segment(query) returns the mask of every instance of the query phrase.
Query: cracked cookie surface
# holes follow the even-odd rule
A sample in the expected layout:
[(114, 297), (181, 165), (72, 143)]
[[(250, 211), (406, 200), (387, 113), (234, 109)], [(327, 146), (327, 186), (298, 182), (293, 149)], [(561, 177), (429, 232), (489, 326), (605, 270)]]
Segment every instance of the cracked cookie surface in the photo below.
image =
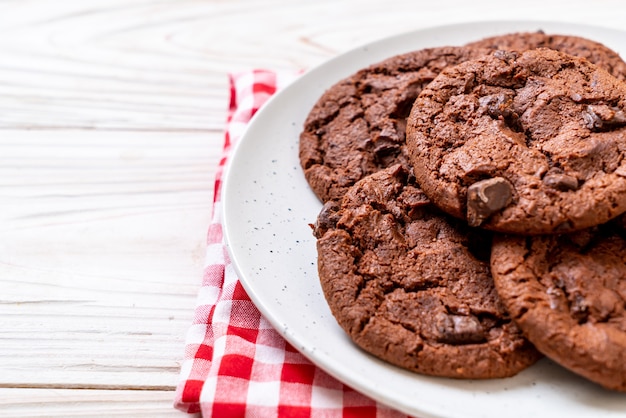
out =
[(426, 49), (395, 56), (361, 70), (331, 87), (320, 98), (309, 113), (300, 136), (299, 155), (306, 179), (317, 196), (324, 202), (341, 198), (350, 186), (365, 176), (397, 163), (401, 163), (408, 167), (408, 159), (405, 147), (405, 131), (406, 119), (416, 97), (429, 82), (446, 67), (488, 53), (487, 49), (455, 47), (440, 47)]
[(351, 185), (367, 175), (394, 164), (401, 163), (410, 168), (405, 143), (406, 120), (414, 100), (424, 87), (445, 68), (502, 48), (524, 50), (545, 47), (585, 58), (622, 79), (626, 79), (626, 65), (616, 52), (594, 41), (581, 37), (535, 33), (506, 34), (480, 40), (461, 47), (450, 46), (424, 49), (392, 57), (363, 69), (330, 87), (320, 98), (309, 113), (300, 136), (300, 160), (307, 180), (314, 192), (323, 202), (340, 198)]
[(529, 237), (495, 235), (492, 249), (491, 266), (498, 293), (513, 318), (527, 337), (544, 354), (569, 369), (610, 389), (626, 392), (626, 236), (623, 216), (602, 226), (569, 234)]
[(604, 70), (585, 60), (548, 49), (536, 49), (519, 53), (501, 50), (444, 70), (421, 93), (415, 102), (407, 123), (407, 146), (416, 177), (423, 190), (441, 209), (476, 226), (497, 231), (524, 234), (538, 234), (574, 231), (606, 222), (626, 210), (626, 85)]
[(547, 48), (559, 51), (585, 59), (605, 69), (614, 76), (622, 80), (626, 80), (626, 64), (616, 52), (601, 43), (585, 38), (571, 35), (551, 34), (547, 34), (543, 32), (520, 32), (486, 38), (467, 44), (466, 47), (487, 48), (497, 51), (501, 49), (522, 51), (539, 48)]
[(364, 178), (350, 188), (340, 205), (331, 201), (326, 203), (313, 230), (317, 238), (319, 276), (324, 293), (333, 314), (341, 326), (356, 344), (367, 351), (393, 364), (422, 374), (461, 378), (494, 378), (514, 375), (535, 362), (541, 356), (523, 337), (504, 309), (495, 290), (489, 267), (489, 258), (491, 234), (487, 231), (470, 229), (462, 222), (446, 215), (433, 206), (404, 168), (395, 165)]

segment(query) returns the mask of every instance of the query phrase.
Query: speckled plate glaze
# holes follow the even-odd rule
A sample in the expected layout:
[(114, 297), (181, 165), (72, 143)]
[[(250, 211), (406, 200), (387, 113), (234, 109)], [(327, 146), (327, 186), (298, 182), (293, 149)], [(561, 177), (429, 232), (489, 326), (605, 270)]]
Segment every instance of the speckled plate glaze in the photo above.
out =
[(545, 359), (512, 378), (486, 381), (458, 380), (421, 376), (387, 364), (365, 353), (352, 344), (333, 318), (322, 294), (317, 275), (315, 242), (309, 224), (314, 222), (321, 205), (306, 183), (298, 160), (298, 138), (305, 116), (326, 88), (363, 67), (393, 55), (421, 48), (448, 45), (458, 45), (484, 37), (518, 31), (543, 30), (547, 32), (583, 36), (601, 42), (626, 57), (626, 32), (588, 26), (548, 22), (481, 22), (439, 27), (412, 32), (374, 42), (337, 57), (310, 71), (273, 97), (255, 117), (235, 149), (226, 172), (222, 199), (225, 235), (233, 263), (246, 290), (261, 312), (286, 339), (314, 363), (341, 381), (379, 401), (409, 414), (424, 417), (589, 417), (626, 416), (626, 397), (622, 394), (609, 392), (576, 376)]

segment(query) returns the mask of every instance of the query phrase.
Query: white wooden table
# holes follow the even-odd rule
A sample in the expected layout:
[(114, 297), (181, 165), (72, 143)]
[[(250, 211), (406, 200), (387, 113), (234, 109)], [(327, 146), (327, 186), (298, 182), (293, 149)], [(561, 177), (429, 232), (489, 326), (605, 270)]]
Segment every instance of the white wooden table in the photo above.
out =
[(214, 173), (220, 153), (227, 100), (227, 72), (258, 67), (288, 69), (308, 68), (348, 49), (377, 38), (422, 27), (473, 20), (520, 19), (564, 20), (624, 28), (626, 9), (622, 0), (548, 2), (535, 0), (510, 4), (501, 2), (448, 0), (428, 3), (409, 0), (364, 1), (198, 0), (0, 0), (0, 416), (185, 416), (171, 408), (187, 329), (191, 321), (203, 264), (205, 235), (210, 216)]

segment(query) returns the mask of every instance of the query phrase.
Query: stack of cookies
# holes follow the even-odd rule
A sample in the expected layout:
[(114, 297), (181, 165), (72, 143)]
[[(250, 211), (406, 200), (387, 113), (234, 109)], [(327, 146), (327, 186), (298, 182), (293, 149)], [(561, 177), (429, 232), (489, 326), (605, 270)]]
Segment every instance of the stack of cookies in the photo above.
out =
[(544, 355), (576, 373), (607, 388), (626, 393), (626, 214), (626, 130), (626, 65), (615, 52), (594, 41), (578, 37), (537, 33), (517, 33), (486, 39), (463, 46), (426, 49), (396, 56), (364, 69), (334, 85), (322, 95), (309, 114), (300, 137), (300, 159), (308, 183), (324, 205), (313, 228), (317, 241), (319, 275), (324, 293), (335, 319), (359, 347), (391, 363), (422, 374), (473, 379), (509, 377), (532, 365)]

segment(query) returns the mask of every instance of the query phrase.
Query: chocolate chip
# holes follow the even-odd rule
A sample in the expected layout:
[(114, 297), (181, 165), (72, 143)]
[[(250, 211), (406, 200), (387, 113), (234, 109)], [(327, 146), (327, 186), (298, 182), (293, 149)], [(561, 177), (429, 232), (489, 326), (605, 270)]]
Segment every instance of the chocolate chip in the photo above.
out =
[(509, 63), (517, 59), (519, 55), (518, 53), (512, 51), (500, 50), (496, 50), (493, 54), (494, 57), (504, 61), (508, 64)]
[(493, 214), (502, 209), (511, 203), (513, 192), (513, 187), (507, 179), (500, 177), (496, 177), (476, 182), (469, 187), (467, 197), (467, 218), (469, 226), (479, 226), (488, 218)]
[(488, 114), (493, 117), (497, 117), (503, 115), (505, 111), (510, 105), (512, 101), (510, 97), (503, 93), (494, 94), (483, 96), (478, 99), (480, 107)]
[(440, 342), (450, 344), (459, 344), (478, 343), (485, 340), (485, 332), (479, 320), (475, 316), (451, 315), (443, 313), (439, 313), (436, 317), (435, 323), (437, 339)]
[(330, 229), (334, 229), (340, 216), (339, 216), (338, 212), (340, 208), (339, 204), (333, 201), (328, 201), (323, 206), (314, 225), (311, 226), (313, 230), (313, 234), (316, 238), (320, 238)]
[(549, 173), (544, 176), (543, 181), (546, 186), (562, 191), (575, 190), (578, 188), (578, 179), (572, 176), (566, 174), (560, 173)]
[(626, 125), (626, 114), (622, 109), (605, 105), (589, 105), (582, 114), (585, 125), (588, 129), (595, 130), (609, 129), (620, 126)]

